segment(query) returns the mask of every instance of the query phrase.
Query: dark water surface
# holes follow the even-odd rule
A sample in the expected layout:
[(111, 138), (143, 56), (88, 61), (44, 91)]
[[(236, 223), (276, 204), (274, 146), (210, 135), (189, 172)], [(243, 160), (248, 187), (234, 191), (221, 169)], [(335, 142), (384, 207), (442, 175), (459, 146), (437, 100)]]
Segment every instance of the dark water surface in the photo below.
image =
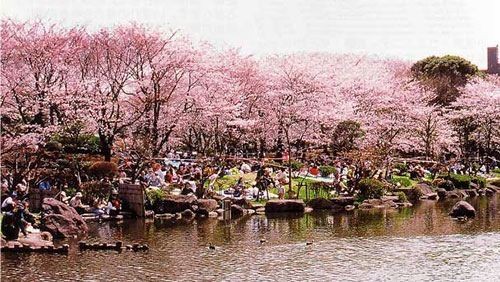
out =
[[(134, 242), (147, 243), (150, 247), (149, 252), (77, 251), (76, 240), (71, 241), (70, 255), (24, 254), (1, 254), (1, 281), (55, 281), (74, 280), (97, 281), (128, 281), (132, 280), (147, 281), (163, 280), (190, 281), (376, 281), (500, 281), (500, 195), (492, 198), (483, 197), (470, 200), (478, 212), (477, 218), (462, 223), (453, 220), (447, 214), (454, 202), (439, 202), (425, 201), (412, 208), (400, 210), (354, 211), (349, 213), (333, 214), (326, 212), (307, 214), (303, 216), (251, 216), (227, 223), (213, 219), (209, 219), (173, 224), (168, 221), (130, 220), (119, 223), (90, 223), (91, 230), (86, 240), (90, 242), (113, 242), (121, 239), (125, 244)], [(211, 243), (217, 247), (214, 251), (206, 247)], [(266, 239), (265, 243), (260, 244), (260, 239)]]

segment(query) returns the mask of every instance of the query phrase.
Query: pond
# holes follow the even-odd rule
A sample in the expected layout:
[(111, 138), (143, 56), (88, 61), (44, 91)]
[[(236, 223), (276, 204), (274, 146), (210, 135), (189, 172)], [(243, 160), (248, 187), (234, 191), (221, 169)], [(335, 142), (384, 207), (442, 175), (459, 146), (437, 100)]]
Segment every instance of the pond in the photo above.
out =
[[(327, 212), (318, 212), (302, 215), (271, 216), (255, 215), (227, 223), (213, 219), (208, 219), (177, 223), (148, 220), (128, 220), (121, 223), (92, 223), (86, 241), (91, 242), (112, 242), (120, 240), (126, 244), (134, 242), (149, 244), (150, 248), (147, 252), (77, 251), (77, 239), (71, 241), (71, 249), (69, 255), (27, 254), (2, 253), (1, 258), (1, 268), (2, 280), (52, 281), (57, 280), (105, 280), (128, 281), (132, 280), (151, 281), (161, 280), (190, 281), (196, 280), (213, 281), (339, 281), (424, 281), (469, 280), (500, 281), (500, 224), (499, 195), (491, 198), (482, 197), (469, 200), (477, 211), (477, 218), (464, 222), (458, 222), (450, 218), (447, 214), (454, 202), (440, 202), (424, 201), (411, 208), (399, 210), (357, 210), (348, 213), (334, 214)], [(207, 247), (211, 244), (215, 246), (215, 250)]]

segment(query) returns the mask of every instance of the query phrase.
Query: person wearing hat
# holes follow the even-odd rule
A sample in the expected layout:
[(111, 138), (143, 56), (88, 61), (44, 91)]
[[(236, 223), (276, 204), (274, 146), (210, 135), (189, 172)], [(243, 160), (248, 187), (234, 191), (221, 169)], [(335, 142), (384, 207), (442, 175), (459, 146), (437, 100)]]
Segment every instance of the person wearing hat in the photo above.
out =
[(59, 197), (60, 201), (66, 204), (68, 204), (68, 202), (70, 199), (71, 198), (67, 196), (65, 191), (61, 191), (59, 195)]
[(81, 192), (77, 192), (73, 198), (71, 199), (69, 203), (71, 207), (75, 208), (76, 211), (80, 214), (86, 213), (85, 212), (85, 207), (87, 206), (83, 205), (83, 204), (81, 200), (83, 196)]
[(12, 211), (15, 207), (17, 198), (17, 192), (13, 191), (15, 192), (10, 193), (10, 195), (2, 202), (1, 209), (2, 212), (8, 212)]

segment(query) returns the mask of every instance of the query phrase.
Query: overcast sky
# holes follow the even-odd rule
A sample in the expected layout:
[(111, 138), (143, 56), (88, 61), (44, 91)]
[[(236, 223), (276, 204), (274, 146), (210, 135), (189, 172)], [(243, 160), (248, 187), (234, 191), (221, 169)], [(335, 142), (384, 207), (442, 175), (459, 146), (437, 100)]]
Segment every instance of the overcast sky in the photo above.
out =
[(1, 0), (1, 16), (20, 20), (41, 19), (67, 26), (85, 25), (92, 29), (126, 23), (133, 21), (161, 28), (179, 29), (194, 39), (206, 40), (217, 46), (227, 46), (240, 47), (244, 53), (262, 55), (273, 53), (287, 53), (301, 51), (324, 51), (336, 53), (351, 53), (374, 54), (384, 57), (396, 57), (411, 60), (417, 60), (430, 55), (453, 54), (463, 56), (482, 68), (486, 68), (486, 47), (500, 44), (500, 1), (496, 0), (285, 0), (243, 0), (239, 1), (221, 0), (162, 1), (158, 0), (42, 0), (34, 1), (12, 0)]

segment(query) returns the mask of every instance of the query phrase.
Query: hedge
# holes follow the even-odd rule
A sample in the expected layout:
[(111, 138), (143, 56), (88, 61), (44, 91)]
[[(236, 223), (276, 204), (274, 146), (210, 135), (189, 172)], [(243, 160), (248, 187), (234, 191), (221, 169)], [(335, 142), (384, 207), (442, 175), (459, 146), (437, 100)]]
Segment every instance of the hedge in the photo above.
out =
[(361, 180), (358, 184), (358, 189), (359, 191), (358, 196), (362, 198), (368, 199), (373, 198), (380, 198), (384, 195), (385, 191), (384, 185), (381, 181), (374, 179), (366, 178)]

